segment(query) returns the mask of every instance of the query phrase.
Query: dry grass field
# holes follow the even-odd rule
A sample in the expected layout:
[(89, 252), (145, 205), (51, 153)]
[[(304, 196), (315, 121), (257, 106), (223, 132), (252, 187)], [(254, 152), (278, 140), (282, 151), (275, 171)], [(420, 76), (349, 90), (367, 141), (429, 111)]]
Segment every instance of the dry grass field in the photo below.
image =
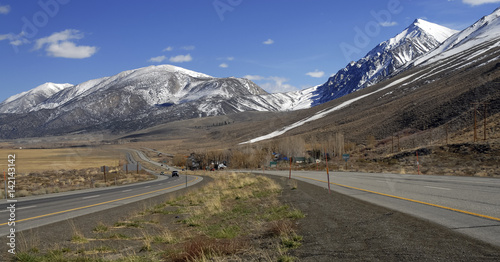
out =
[(124, 158), (123, 153), (111, 149), (87, 147), (77, 147), (73, 148), (41, 149), (8, 149), (4, 148), (0, 149), (0, 157), (6, 159), (2, 164), (0, 161), (0, 169), (6, 169), (7, 165), (7, 155), (12, 154), (16, 154), (16, 169), (17, 173), (21, 173), (38, 172), (52, 170), (66, 170), (92, 168), (98, 168), (103, 165), (110, 166), (118, 166), (120, 160)]
[[(109, 148), (100, 147), (80, 147), (45, 149), (15, 149), (10, 145), (2, 144), (3, 148), (0, 149), (0, 156), (3, 155), (5, 160), (4, 163), (0, 163), (0, 170), (7, 171), (7, 156), (14, 153), (16, 157), (15, 163), (16, 173), (16, 196), (20, 197), (34, 195), (39, 195), (90, 188), (114, 186), (122, 185), (154, 179), (156, 177), (144, 171), (126, 173), (121, 167), (124, 163), (124, 152), (108, 147)], [(108, 166), (109, 170), (105, 179), (100, 167), (103, 166)], [(4, 197), (4, 190), (0, 188), (0, 196)]]

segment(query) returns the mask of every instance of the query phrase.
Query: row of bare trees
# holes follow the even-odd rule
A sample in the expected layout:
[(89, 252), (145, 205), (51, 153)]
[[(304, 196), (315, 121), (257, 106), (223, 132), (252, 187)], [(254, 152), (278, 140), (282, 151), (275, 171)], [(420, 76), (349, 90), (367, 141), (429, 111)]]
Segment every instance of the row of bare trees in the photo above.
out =
[(201, 169), (212, 168), (223, 162), (232, 168), (258, 168), (269, 165), (270, 162), (275, 160), (275, 154), (288, 157), (311, 157), (315, 159), (323, 159), (325, 151), (331, 157), (341, 156), (346, 151), (348, 143), (346, 145), (343, 133), (334, 133), (322, 139), (310, 138), (305, 139), (301, 136), (286, 137), (281, 139), (276, 139), (261, 143), (241, 145), (235, 148), (225, 149), (201, 150), (197, 150), (188, 155), (176, 155), (173, 160), (175, 166), (185, 166), (188, 168)]

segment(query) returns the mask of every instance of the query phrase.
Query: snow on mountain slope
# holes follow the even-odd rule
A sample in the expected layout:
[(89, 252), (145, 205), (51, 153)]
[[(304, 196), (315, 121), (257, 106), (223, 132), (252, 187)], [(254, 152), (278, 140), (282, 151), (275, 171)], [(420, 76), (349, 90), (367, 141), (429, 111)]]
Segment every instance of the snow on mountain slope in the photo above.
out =
[[(26, 111), (10, 112), (1, 116), (0, 128), (6, 128), (12, 133), (4, 133), (2, 137), (13, 137), (64, 134), (70, 132), (85, 132), (89, 130), (107, 130), (113, 132), (119, 132), (123, 130), (135, 130), (166, 122), (191, 118), (234, 113), (249, 110), (275, 110), (270, 104), (263, 100), (261, 105), (258, 101), (248, 102), (248, 106), (238, 104), (237, 101), (249, 101), (241, 97), (258, 97), (269, 94), (248, 79), (231, 77), (227, 78), (217, 78), (170, 65), (160, 65), (141, 68), (122, 72), (113, 76), (96, 79), (63, 89), (41, 102), (26, 107)], [(34, 124), (40, 127), (35, 134), (30, 131)], [(15, 118), (21, 118), (30, 120), (16, 122)], [(23, 132), (15, 132), (15, 128)]]
[[(500, 8), (497, 8), (492, 14), (485, 16), (469, 27), (447, 39), (443, 44), (429, 53), (421, 57), (415, 61), (414, 65), (429, 64), (453, 56), (473, 47), (486, 42), (498, 40), (500, 37)], [(485, 49), (484, 52), (496, 46), (493, 43), (490, 47)]]
[[(291, 111), (310, 108), (313, 102), (312, 99), (313, 94), (317, 89), (320, 85), (298, 91), (289, 92), (285, 93), (276, 93), (260, 95), (256, 96), (238, 97), (236, 102), (241, 106), (245, 106), (248, 108), (252, 108), (258, 111)], [(248, 110), (241, 109), (241, 111), (246, 111)]]
[(23, 113), (27, 112), (37, 105), (41, 103), (56, 93), (68, 88), (72, 87), (73, 85), (67, 83), (63, 84), (57, 84), (48, 82), (34, 88), (30, 90), (10, 97), (1, 103), (0, 104), (0, 113)]
[(381, 43), (369, 52), (367, 55), (356, 62), (352, 62), (329, 78), (327, 82), (318, 88), (313, 97), (313, 106), (327, 102), (372, 85), (384, 80), (396, 73), (408, 63), (432, 50), (438, 46), (446, 39), (457, 32), (457, 31), (432, 23), (420, 19), (416, 19), (410, 26), (394, 37)]
[(245, 142), (239, 144), (245, 144), (258, 142), (273, 138), (281, 135), (291, 130), (304, 125), (308, 123), (322, 118), (334, 112), (346, 107), (355, 102), (364, 98), (372, 95), (386, 89), (400, 84), (414, 76), (415, 74), (410, 75), (397, 80), (385, 86), (367, 94), (356, 97), (346, 101), (338, 105), (322, 110), (318, 112), (314, 115), (303, 119), (297, 122), (273, 132), (250, 140)]
[[(367, 94), (355, 97), (340, 104), (330, 107), (290, 125), (284, 127), (271, 133), (252, 139), (241, 144), (258, 142), (279, 136), (293, 129), (304, 125), (310, 122), (320, 119), (357, 101), (377, 93), (390, 87), (399, 85), (412, 87), (410, 89), (415, 90), (419, 86), (412, 86), (412, 83), (417, 80), (424, 80), (430, 83), (458, 70), (467, 67), (473, 66), (480, 67), (500, 60), (500, 7), (490, 15), (484, 17), (474, 24), (461, 32), (454, 34), (446, 40), (440, 46), (426, 54), (406, 65), (405, 68), (409, 68), (417, 64), (418, 66), (414, 68), (415, 72), (408, 76), (399, 79)], [(400, 34), (395, 38), (381, 44), (379, 47), (383, 46), (398, 38), (402, 39)], [(439, 32), (444, 31), (438, 27), (439, 30), (434, 30), (433, 34), (439, 36)], [(425, 24), (420, 20), (415, 20), (420, 24)], [(402, 33), (406, 34), (406, 30)]]
[[(241, 79), (233, 78), (226, 81), (221, 81), (208, 75), (177, 67), (170, 65), (158, 65), (125, 71), (113, 76), (88, 81), (66, 90), (55, 95), (43, 103), (32, 109), (32, 111), (37, 111), (43, 109), (54, 109), (72, 101), (76, 101), (84, 99), (91, 94), (121, 90), (135, 95), (139, 95), (144, 102), (151, 106), (169, 104), (178, 104), (202, 98), (208, 96), (215, 96), (228, 97), (236, 95), (254, 95), (267, 93), (251, 82), (245, 79)], [(245, 88), (239, 90), (239, 85)], [(234, 86), (238, 86), (238, 90), (235, 89)]]

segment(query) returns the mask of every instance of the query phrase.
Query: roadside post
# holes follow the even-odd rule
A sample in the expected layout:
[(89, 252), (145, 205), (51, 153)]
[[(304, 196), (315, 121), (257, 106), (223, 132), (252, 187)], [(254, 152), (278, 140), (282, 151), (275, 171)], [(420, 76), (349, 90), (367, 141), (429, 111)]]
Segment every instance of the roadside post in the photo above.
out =
[(292, 164), (292, 157), (290, 157), (289, 173), (289, 179), (291, 179)]
[(186, 173), (185, 177), (186, 183), (185, 181), (186, 185), (186, 189), (188, 186), (188, 177)]
[(350, 157), (350, 154), (343, 154), (342, 157), (344, 159), (345, 163), (345, 168), (347, 171), (347, 163)]
[(417, 163), (416, 161), (418, 173), (419, 176), (420, 174), (419, 166), (418, 153), (418, 149), (416, 152)]
[(326, 164), (327, 178), (328, 186), (329, 194), (331, 194), (330, 181), (329, 171), (328, 164), (328, 158), (326, 154), (326, 148), (324, 152), (324, 153)]
[(103, 166), (102, 165), (101, 170), (103, 173), (104, 182), (106, 183), (107, 181), (106, 175), (106, 171), (109, 171), (109, 167), (107, 166)]

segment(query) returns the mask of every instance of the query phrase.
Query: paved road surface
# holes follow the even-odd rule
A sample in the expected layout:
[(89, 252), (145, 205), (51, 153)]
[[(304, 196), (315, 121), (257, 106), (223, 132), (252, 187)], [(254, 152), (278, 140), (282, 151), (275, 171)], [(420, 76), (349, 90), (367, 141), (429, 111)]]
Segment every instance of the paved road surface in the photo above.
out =
[[(11, 213), (7, 207), (15, 203), (15, 217), (16, 221), (15, 228), (16, 232), (64, 220), (86, 214), (99, 211), (137, 201), (180, 189), (185, 187), (187, 180), (189, 186), (202, 181), (202, 177), (192, 176), (186, 176), (181, 174), (180, 177), (171, 178), (170, 176), (162, 176), (158, 175), (156, 180), (144, 182), (123, 186), (81, 190), (41, 196), (34, 196), (22, 198), (16, 198), (17, 202), (8, 202), (5, 200), (0, 200), (0, 237), (6, 236), (11, 228), (8, 224)], [(150, 161), (141, 152), (136, 151), (141, 159), (145, 161)], [(156, 164), (161, 165), (152, 161), (151, 163)]]
[[(492, 178), (415, 175), (382, 174), (370, 173), (342, 172), (330, 172), (330, 184), (332, 190), (376, 204), (416, 216), (445, 226), (451, 229), (474, 237), (500, 247), (500, 179)], [(324, 188), (325, 194), (329, 193), (326, 172), (302, 171), (292, 171), (292, 178), (314, 184)], [(269, 174), (288, 177), (289, 171), (265, 171)]]

